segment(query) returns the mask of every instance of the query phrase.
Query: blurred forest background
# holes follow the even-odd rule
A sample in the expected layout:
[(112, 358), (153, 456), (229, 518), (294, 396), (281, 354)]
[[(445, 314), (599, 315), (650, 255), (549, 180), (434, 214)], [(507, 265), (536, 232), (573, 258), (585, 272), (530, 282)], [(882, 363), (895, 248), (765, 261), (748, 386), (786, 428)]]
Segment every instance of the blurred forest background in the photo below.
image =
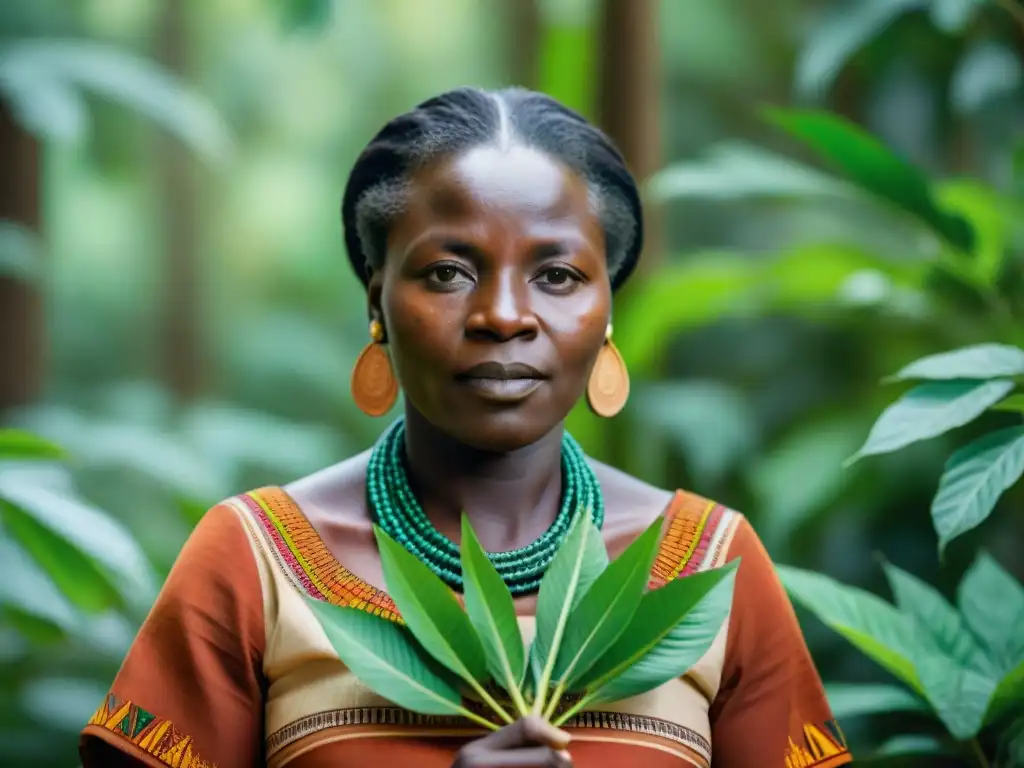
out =
[[(878, 382), (917, 357), (975, 342), (1024, 340), (1013, 304), (1024, 270), (1006, 270), (1010, 300), (987, 304), (968, 274), (928, 269), (944, 248), (923, 225), (841, 182), (764, 107), (823, 109), (862, 126), (924, 173), (941, 203), (972, 221), (982, 254), (1023, 253), (1017, 217), (1000, 218), (992, 200), (1021, 193), (1020, 138), (1024, 132), (1024, 9), (1014, 0), (293, 0), (5, 0), (0, 6), (0, 406), (1, 421), (62, 445), (68, 461), (9, 465), (0, 474), (0, 491), (46, 518), (63, 538), (23, 527), (17, 546), (1, 534), (0, 764), (16, 766), (76, 766), (76, 732), (100, 702), (131, 637), (191, 527), (209, 504), (245, 488), (285, 482), (368, 447), (386, 424), (358, 413), (347, 391), (350, 368), (367, 338), (364, 296), (344, 257), (338, 209), (346, 175), (358, 152), (384, 121), (429, 96), (457, 85), (526, 85), (546, 91), (599, 123), (617, 140), (645, 187), (652, 227), (640, 274), (616, 301), (615, 335), (633, 375), (634, 395), (624, 414), (609, 423), (575, 412), (569, 425), (590, 452), (661, 486), (689, 488), (746, 512), (779, 562), (818, 570), (887, 597), (878, 553), (950, 594), (981, 546), (1018, 578), (1024, 575), (1022, 487), (1005, 495), (1001, 513), (951, 546), (940, 564), (928, 512), (945, 460), (964, 435), (948, 435), (843, 468), (894, 394)], [(830, 683), (886, 683), (887, 674), (807, 614), (800, 614), (822, 676)], [(937, 733), (933, 724), (915, 714), (842, 720), (853, 749), (866, 755), (894, 735)]]

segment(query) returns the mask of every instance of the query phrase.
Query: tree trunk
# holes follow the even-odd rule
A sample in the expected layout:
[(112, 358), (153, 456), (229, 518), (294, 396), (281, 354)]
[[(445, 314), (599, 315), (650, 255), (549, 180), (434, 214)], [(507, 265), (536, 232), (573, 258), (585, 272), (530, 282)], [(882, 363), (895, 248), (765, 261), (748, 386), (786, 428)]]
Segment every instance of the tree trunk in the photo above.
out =
[(541, 26), (541, 18), (537, 0), (503, 0), (502, 19), (506, 32), (503, 40), (506, 50), (507, 72), (511, 84), (535, 90), (539, 86)]
[[(200, 278), (198, 257), (199, 235), (198, 183), (195, 160), (181, 143), (169, 137), (162, 136), (159, 143), (159, 176), (162, 189), (164, 278), (162, 287), (159, 349), (161, 378), (167, 388), (181, 403), (193, 400), (203, 391), (205, 368), (202, 339)], [(165, 2), (158, 30), (159, 57), (167, 69), (183, 79), (187, 78), (189, 57), (188, 2)]]
[[(658, 29), (658, 0), (602, 0), (600, 6), (598, 41), (599, 78), (597, 98), (597, 111), (599, 124), (618, 146), (639, 182), (643, 182), (661, 166), (660, 90), (660, 51)], [(644, 255), (640, 268), (646, 272), (659, 262), (663, 246), (658, 211), (649, 206), (644, 210), (647, 216)]]
[[(43, 383), (46, 343), (43, 310), (43, 299), (39, 287), (13, 277), (0, 275), (0, 392), (0, 415), (16, 407), (30, 403), (41, 393)], [(40, 226), (40, 149), (36, 140), (16, 123), (6, 105), (0, 101), (0, 182), (0, 221), (9, 222), (38, 234)]]

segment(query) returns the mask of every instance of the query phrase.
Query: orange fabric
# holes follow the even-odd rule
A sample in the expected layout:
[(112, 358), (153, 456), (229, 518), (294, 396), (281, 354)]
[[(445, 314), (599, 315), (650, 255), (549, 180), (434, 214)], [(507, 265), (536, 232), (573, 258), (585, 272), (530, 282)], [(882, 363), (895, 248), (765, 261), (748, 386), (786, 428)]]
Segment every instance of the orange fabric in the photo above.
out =
[(265, 644), (260, 580), (247, 535), (232, 510), (217, 506), (204, 516), (182, 551), (164, 587), (131, 648), (111, 688), (111, 693), (83, 731), (79, 750), (84, 768), (106, 768), (120, 765), (187, 768), (248, 768), (261, 764), (263, 699), (261, 661)]
[[(209, 511), (188, 541), (112, 686), (111, 693), (82, 733), (81, 755), (84, 768), (132, 766), (192, 768), (249, 768), (265, 764), (263, 714), (266, 699), (262, 668), (265, 632), (261, 581), (247, 532), (234, 511), (224, 504)], [(760, 541), (746, 520), (725, 508), (689, 494), (678, 494), (670, 512), (666, 537), (652, 580), (652, 587), (702, 566), (742, 557), (728, 633), (721, 686), (710, 711), (714, 768), (830, 768), (852, 761), (841, 734), (833, 722), (824, 693), (791, 606)], [(325, 732), (315, 745), (298, 743), (287, 765), (302, 768), (401, 764), (448, 767), (461, 740), (393, 738), (382, 732), (371, 738), (337, 740)], [(633, 744), (615, 743), (616, 731), (584, 728), (571, 750), (577, 767), (707, 765), (705, 758), (682, 759), (666, 749), (674, 744), (652, 734)]]
[(832, 716), (824, 691), (790, 602), (778, 578), (770, 558), (750, 524), (744, 519), (736, 532), (727, 559), (743, 558), (737, 576), (722, 685), (711, 710), (713, 761), (715, 768), (775, 768), (828, 768), (853, 762), (842, 735)]

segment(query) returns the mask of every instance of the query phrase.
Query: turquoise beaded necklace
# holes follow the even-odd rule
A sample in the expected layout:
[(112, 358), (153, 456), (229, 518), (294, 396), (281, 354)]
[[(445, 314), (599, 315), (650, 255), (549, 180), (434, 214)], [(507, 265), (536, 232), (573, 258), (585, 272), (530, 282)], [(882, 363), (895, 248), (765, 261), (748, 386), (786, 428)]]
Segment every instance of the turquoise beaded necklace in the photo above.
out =
[[(419, 558), (448, 585), (458, 591), (463, 590), (459, 547), (434, 527), (413, 493), (409, 481), (404, 447), (405, 421), (399, 418), (381, 437), (372, 450), (367, 471), (367, 494), (370, 510), (377, 524), (391, 537)], [(595, 524), (600, 528), (604, 519), (604, 504), (599, 483), (577, 442), (567, 433), (563, 435), (561, 457), (563, 485), (560, 509), (553, 523), (541, 537), (527, 547), (505, 552), (488, 553), (489, 558), (514, 596), (530, 593), (538, 588), (542, 577), (577, 516), (588, 509)]]

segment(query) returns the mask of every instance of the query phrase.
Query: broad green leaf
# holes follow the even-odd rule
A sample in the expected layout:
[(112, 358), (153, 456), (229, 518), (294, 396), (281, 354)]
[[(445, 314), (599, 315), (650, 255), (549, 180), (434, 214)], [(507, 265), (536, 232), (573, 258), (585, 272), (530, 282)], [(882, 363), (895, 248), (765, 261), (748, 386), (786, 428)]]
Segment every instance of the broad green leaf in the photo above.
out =
[(1024, 394), (1014, 394), (1001, 401), (992, 407), (992, 410), (1015, 412), (1019, 412), (1024, 413)]
[(820, 98), (827, 92), (850, 58), (905, 13), (927, 6), (930, 0), (859, 0), (852, 3), (844, 3), (833, 6), (824, 14), (820, 23), (806, 37), (807, 42), (797, 60), (795, 78), (797, 91), (803, 96)]
[(80, 91), (86, 91), (115, 101), (148, 118), (209, 158), (220, 161), (231, 151), (231, 139), (222, 119), (206, 102), (161, 68), (138, 56), (103, 43), (69, 39), (19, 40), (6, 45), (0, 55), (0, 69), (6, 74), (0, 85), (8, 99), (19, 122), (29, 131), (41, 136), (67, 140), (78, 137), (87, 127), (86, 107)]
[(957, 600), (958, 606), (968, 625), (987, 648), (997, 663), (1001, 673), (1006, 674), (1024, 659), (1024, 588), (986, 552), (981, 552), (966, 573), (958, 588)]
[(1017, 426), (1002, 429), (988, 434), (959, 449), (949, 458), (931, 509), (934, 527), (939, 537), (939, 551), (943, 551), (950, 541), (982, 523), (989, 516), (1002, 493), (1016, 483), (1024, 471), (1024, 427)]
[(443, 665), (467, 681), (484, 682), (487, 677), (487, 663), (483, 647), (467, 615), (451, 590), (418, 558), (392, 539), (376, 525), (374, 530), (381, 559), (387, 590), (412, 633), (427, 652)]
[[(0, 606), (35, 618), (50, 625), (61, 633), (74, 634), (80, 626), (80, 616), (65, 596), (48, 576), (23, 548), (6, 536), (0, 527), (0, 561), (4, 566), (4, 575), (0, 582)], [(4, 503), (0, 501), (0, 509)]]
[(0, 460), (7, 459), (62, 459), (66, 457), (65, 452), (58, 446), (34, 434), (20, 430), (10, 429), (0, 429)]
[(902, 687), (885, 684), (828, 684), (825, 689), (833, 716), (838, 720), (868, 715), (885, 714), (897, 712), (927, 712), (929, 708), (925, 701)]
[(967, 271), (981, 287), (990, 287), (997, 281), (1005, 258), (1007, 242), (1010, 236), (1012, 220), (1007, 213), (1007, 203), (994, 188), (984, 183), (973, 179), (959, 179), (940, 183), (936, 187), (937, 198), (944, 210), (963, 216), (974, 229), (976, 236), (973, 259), (964, 259), (953, 253), (943, 260), (943, 264), (957, 272)]
[(883, 568), (898, 608), (913, 620), (921, 631), (927, 632), (933, 639), (938, 649), (958, 664), (985, 673), (995, 674), (991, 663), (956, 609), (933, 587), (922, 580), (888, 562), (883, 562)]
[(712, 148), (702, 160), (673, 164), (655, 174), (648, 182), (648, 190), (654, 200), (691, 199), (731, 200), (751, 197), (790, 198), (824, 197), (848, 199), (860, 196), (860, 192), (844, 181), (785, 157), (754, 146), (738, 143), (724, 143)]
[(967, 347), (922, 358), (912, 362), (887, 380), (891, 381), (921, 379), (936, 380), (968, 379), (977, 380), (1024, 375), (1024, 350), (1009, 345), (986, 343)]
[(337, 606), (307, 597), (307, 603), (317, 618), (342, 662), (365, 684), (378, 694), (400, 706), (421, 714), (454, 715), (462, 712), (461, 696), (453, 685), (434, 670), (409, 631), (398, 624), (355, 608)]
[(50, 579), (60, 592), (77, 608), (88, 612), (97, 613), (108, 608), (123, 606), (122, 599), (111, 575), (94, 560), (57, 533), (41, 523), (25, 510), (0, 498), (0, 521), (10, 537)]
[(731, 609), (736, 570), (740, 561), (733, 561), (724, 567), (676, 579), (644, 595), (635, 614), (624, 632), (583, 678), (569, 689), (591, 688), (595, 701), (615, 701), (644, 693), (684, 674), (703, 657), (717, 637)]
[(862, 457), (893, 452), (916, 442), (930, 439), (972, 421), (1013, 389), (1013, 382), (1006, 379), (995, 379), (988, 381), (963, 380), (928, 382), (912, 389), (885, 410), (874, 424), (864, 445), (849, 461), (853, 462)]
[(996, 678), (959, 664), (945, 655), (922, 654), (914, 660), (924, 694), (950, 733), (960, 742), (975, 737), (982, 727), (987, 709), (997, 684)]
[(39, 474), (31, 470), (17, 471), (11, 470), (0, 476), (0, 501), (6, 501), (4, 517), (12, 522), (8, 526), (9, 531), (36, 560), (71, 601), (84, 609), (97, 611), (119, 603), (145, 610), (151, 605), (157, 591), (156, 575), (141, 547), (124, 526), (108, 514), (66, 493), (56, 491), (44, 484)]
[(919, 693), (924, 694), (913, 660), (922, 655), (939, 656), (933, 644), (916, 636), (913, 623), (893, 606), (872, 594), (854, 587), (844, 585), (822, 574), (788, 566), (777, 566), (781, 580), (790, 596), (828, 626), (843, 636), (866, 655), (878, 663)]
[(613, 560), (590, 586), (578, 604), (569, 615), (562, 644), (558, 650), (553, 679), (567, 683), (586, 672), (622, 634), (636, 611), (650, 577), (662, 531), (663, 518), (659, 516), (646, 531), (634, 540), (620, 556)]
[(544, 670), (553, 654), (557, 657), (558, 647), (562, 642), (570, 613), (580, 602), (590, 587), (608, 566), (608, 555), (599, 531), (588, 514), (581, 514), (553, 559), (541, 582), (538, 594), (536, 614), (536, 633), (530, 653), (534, 657), (533, 670)]
[(483, 645), (490, 674), (514, 697), (525, 674), (526, 654), (516, 617), (514, 602), (510, 592), (478, 541), (467, 516), (463, 515), (462, 522), (461, 557), (466, 611)]
[(802, 111), (773, 109), (768, 111), (768, 118), (790, 134), (809, 145), (833, 165), (850, 181), (874, 195), (930, 226), (934, 231), (956, 248), (968, 253), (973, 250), (974, 232), (961, 217), (949, 214), (938, 207), (928, 180), (922, 172), (892, 152), (867, 132), (844, 118), (823, 111)]
[(1006, 674), (999, 682), (988, 704), (984, 718), (985, 725), (995, 723), (1007, 714), (1024, 711), (1024, 658), (1020, 663)]
[(538, 64), (539, 89), (585, 116), (592, 117), (594, 113), (594, 73), (596, 64), (597, 44), (592, 15), (589, 9), (589, 3), (543, 3), (544, 14)]

